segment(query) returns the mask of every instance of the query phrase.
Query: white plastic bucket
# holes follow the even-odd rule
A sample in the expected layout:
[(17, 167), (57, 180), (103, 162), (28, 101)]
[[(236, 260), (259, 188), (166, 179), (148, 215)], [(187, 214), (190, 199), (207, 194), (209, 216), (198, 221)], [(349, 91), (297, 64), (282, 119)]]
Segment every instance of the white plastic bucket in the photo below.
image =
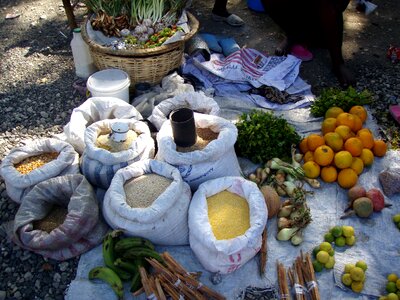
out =
[(97, 72), (93, 74), (88, 78), (87, 83), (87, 87), (92, 97), (115, 97), (123, 100), (129, 103), (129, 92), (130, 80), (129, 75), (125, 72), (121, 70), (117, 69), (106, 69)]

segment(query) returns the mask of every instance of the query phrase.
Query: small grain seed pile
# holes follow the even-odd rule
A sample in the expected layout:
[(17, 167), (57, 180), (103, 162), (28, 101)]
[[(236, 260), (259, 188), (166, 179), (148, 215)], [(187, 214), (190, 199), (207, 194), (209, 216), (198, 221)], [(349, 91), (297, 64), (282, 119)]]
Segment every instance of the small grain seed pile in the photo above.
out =
[(189, 147), (183, 147), (177, 146), (176, 150), (179, 152), (191, 152), (197, 150), (201, 150), (205, 148), (211, 141), (217, 139), (219, 133), (214, 132), (209, 128), (200, 128), (196, 128), (197, 139), (195, 144)]
[(138, 136), (136, 132), (130, 129), (127, 133), (127, 137), (125, 141), (121, 142), (117, 142), (113, 140), (110, 134), (110, 132), (106, 133), (103, 133), (99, 135), (96, 141), (96, 147), (104, 149), (114, 153), (117, 152), (124, 151), (129, 149), (133, 141), (137, 139)]
[(246, 199), (234, 193), (225, 190), (207, 198), (208, 212), (209, 221), (213, 232), (217, 240), (222, 240), (231, 239), (244, 234), (250, 227), (250, 212), (248, 203)]
[(172, 180), (163, 176), (153, 173), (148, 173), (150, 174), (145, 174), (130, 180), (125, 183), (124, 188), (126, 196), (126, 200), (127, 204), (133, 208), (145, 208), (151, 206), (152, 204), (168, 187), (171, 184)]
[(68, 212), (67, 208), (57, 205), (53, 205), (53, 206), (50, 211), (43, 219), (39, 220), (35, 220), (33, 223), (33, 229), (36, 230), (40, 230), (49, 233), (56, 228), (60, 226), (64, 222)]
[(17, 171), (21, 173), (22, 174), (27, 174), (36, 169), (57, 158), (59, 154), (58, 152), (47, 152), (38, 155), (29, 157), (14, 165)]

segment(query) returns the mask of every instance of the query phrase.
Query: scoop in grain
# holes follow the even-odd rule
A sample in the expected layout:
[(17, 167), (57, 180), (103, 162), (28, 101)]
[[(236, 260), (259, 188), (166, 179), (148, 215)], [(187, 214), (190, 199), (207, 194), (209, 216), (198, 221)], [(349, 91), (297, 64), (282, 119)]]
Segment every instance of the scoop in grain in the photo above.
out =
[(127, 133), (127, 137), (125, 141), (121, 142), (117, 142), (112, 139), (110, 135), (110, 132), (104, 133), (99, 134), (96, 141), (96, 147), (101, 148), (113, 153), (128, 150), (131, 146), (132, 142), (136, 140), (138, 136), (138, 134), (133, 130), (129, 130)]
[(197, 150), (201, 150), (205, 148), (211, 141), (217, 139), (219, 134), (213, 131), (209, 128), (208, 127), (204, 128), (202, 128), (196, 127), (196, 129), (197, 139), (195, 144), (189, 147), (183, 147), (177, 146), (176, 150), (179, 152), (191, 152)]

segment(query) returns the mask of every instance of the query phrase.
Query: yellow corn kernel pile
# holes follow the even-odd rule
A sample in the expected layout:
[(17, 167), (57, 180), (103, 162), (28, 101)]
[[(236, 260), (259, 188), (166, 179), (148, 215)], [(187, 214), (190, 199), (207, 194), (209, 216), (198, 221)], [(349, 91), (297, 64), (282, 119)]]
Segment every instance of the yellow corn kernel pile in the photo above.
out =
[(225, 190), (207, 198), (208, 212), (209, 221), (213, 232), (217, 240), (231, 239), (244, 234), (250, 227), (250, 212), (248, 202), (243, 197)]
[(59, 154), (58, 152), (47, 152), (49, 153), (44, 153), (34, 156), (29, 157), (14, 165), (17, 171), (18, 171), (22, 174), (27, 174), (33, 170), (40, 167), (49, 162), (57, 158)]

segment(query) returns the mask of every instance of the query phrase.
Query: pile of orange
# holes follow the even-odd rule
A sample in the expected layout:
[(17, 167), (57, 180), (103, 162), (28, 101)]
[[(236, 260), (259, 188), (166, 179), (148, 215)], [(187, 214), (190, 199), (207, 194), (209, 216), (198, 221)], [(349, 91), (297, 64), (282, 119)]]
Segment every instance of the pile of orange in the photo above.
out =
[(375, 139), (372, 132), (367, 128), (363, 127), (367, 118), (367, 110), (362, 106), (353, 106), (348, 112), (344, 112), (340, 107), (332, 107), (328, 109), (321, 127), (321, 134), (311, 134), (301, 140), (299, 147), (302, 153), (304, 162), (303, 168), (307, 177), (312, 178), (316, 178), (320, 177), (325, 182), (337, 182), (343, 188), (350, 188), (357, 184), (358, 177), (363, 171), (365, 167), (371, 166), (374, 161), (374, 157), (381, 157), (385, 155), (387, 150), (387, 145), (383, 140)]

